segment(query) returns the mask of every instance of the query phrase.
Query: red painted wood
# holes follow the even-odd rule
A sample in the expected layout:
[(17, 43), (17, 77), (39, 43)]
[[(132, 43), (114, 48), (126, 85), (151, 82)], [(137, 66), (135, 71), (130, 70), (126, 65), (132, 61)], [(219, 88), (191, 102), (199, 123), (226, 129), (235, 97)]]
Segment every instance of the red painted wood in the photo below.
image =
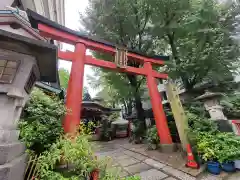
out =
[[(40, 34), (47, 37), (63, 42), (75, 45), (76, 43), (76, 42), (85, 44), (87, 48), (92, 50), (101, 51), (108, 53), (115, 54), (116, 51), (115, 48), (107, 46), (103, 44), (98, 43), (88, 40), (83, 39), (78, 37), (78, 36), (73, 35), (66, 32), (63, 32), (54, 28), (48, 26), (43, 24), (38, 24), (38, 29), (40, 30)], [(160, 60), (155, 60), (151, 58), (147, 58), (133, 53), (127, 53), (128, 57), (130, 58), (134, 58), (134, 59), (146, 62), (150, 62), (156, 64), (163, 65), (164, 63), (164, 61)]]
[(71, 112), (66, 114), (64, 121), (64, 129), (65, 133), (75, 133), (80, 123), (81, 112), (82, 100), (83, 85), (84, 69), (85, 58), (86, 48), (84, 44), (77, 43), (75, 47), (74, 55), (74, 59), (72, 63), (71, 74), (71, 78), (67, 94), (67, 99), (66, 106), (68, 110), (69, 108)]
[(236, 120), (232, 120), (232, 123), (237, 124), (239, 122)]
[[(109, 69), (115, 70), (119, 72), (126, 73), (136, 74), (141, 75), (145, 75), (145, 77), (148, 73), (148, 71), (144, 68), (138, 68), (127, 66), (129, 67), (123, 68), (117, 68), (116, 64), (112, 62), (102, 60), (93, 58), (92, 56), (86, 56), (86, 64), (95, 66), (102, 67)], [(159, 73), (153, 70), (153, 76), (159, 78), (165, 79), (169, 76), (168, 75), (163, 73)]]
[[(141, 75), (145, 75), (145, 77), (148, 73), (144, 68), (140, 68), (130, 67), (131, 66), (124, 68), (117, 68), (116, 64), (112, 62), (107, 61), (98, 59), (96, 59), (93, 57), (89, 55), (87, 56), (86, 57), (85, 64), (94, 66), (101, 67), (118, 71), (119, 72), (125, 73), (129, 73)], [(71, 61), (73, 60), (74, 53), (72, 52), (68, 52), (58, 51), (58, 56), (59, 58), (64, 60)], [(168, 75), (164, 73), (160, 73), (154, 70), (153, 71), (153, 76), (157, 78), (166, 79), (167, 79)]]
[(152, 69), (151, 63), (162, 65), (165, 62), (156, 60), (131, 53), (128, 53), (128, 57), (140, 60), (144, 62), (144, 68), (125, 67), (127, 68), (117, 68), (115, 63), (105, 61), (101, 60), (97, 60), (90, 56), (85, 57), (86, 49), (87, 48), (94, 50), (102, 51), (113, 54), (115, 53), (115, 48), (91, 41), (83, 39), (69, 33), (60, 31), (54, 28), (47, 26), (43, 24), (39, 24), (38, 27), (40, 31), (41, 35), (60, 41), (71, 44), (75, 45), (76, 44), (74, 53), (66, 52), (65, 53), (61, 52), (58, 53), (60, 58), (67, 60), (72, 60), (73, 64), (72, 65), (71, 79), (69, 85), (67, 97), (67, 108), (70, 108), (72, 112), (69, 114), (67, 114), (64, 123), (64, 129), (66, 133), (74, 133), (80, 122), (81, 112), (82, 92), (83, 86), (84, 64), (98, 66), (123, 72), (136, 74), (143, 75), (147, 75), (147, 83), (149, 90), (150, 95), (157, 128), (160, 139), (161, 144), (172, 144), (172, 140), (163, 108), (161, 97), (158, 91), (156, 82), (155, 77), (160, 78), (167, 78), (167, 74), (158, 73)]
[(58, 58), (64, 60), (68, 61), (72, 61), (74, 56), (74, 53), (72, 52), (65, 52), (58, 50)]
[(147, 83), (149, 90), (153, 112), (156, 124), (157, 129), (161, 144), (172, 144), (172, 140), (168, 126), (166, 116), (163, 109), (162, 100), (159, 92), (158, 91), (156, 81), (154, 77), (153, 76), (152, 70), (152, 66), (150, 62), (146, 62), (144, 65), (144, 66), (148, 72), (147, 79)]

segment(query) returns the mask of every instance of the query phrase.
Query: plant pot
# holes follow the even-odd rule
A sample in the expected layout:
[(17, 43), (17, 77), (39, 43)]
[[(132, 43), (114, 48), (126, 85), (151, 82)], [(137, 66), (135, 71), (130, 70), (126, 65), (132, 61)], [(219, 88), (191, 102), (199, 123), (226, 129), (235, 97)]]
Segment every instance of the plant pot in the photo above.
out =
[(221, 164), (222, 168), (225, 172), (234, 172), (236, 170), (234, 164), (234, 162), (226, 162)]
[(221, 171), (220, 164), (219, 162), (212, 161), (208, 161), (207, 164), (207, 170), (211, 173), (216, 175), (220, 174)]
[(240, 170), (240, 160), (235, 160), (234, 163), (236, 169)]
[(91, 180), (98, 180), (99, 178), (99, 170), (98, 169), (94, 170), (91, 174)]

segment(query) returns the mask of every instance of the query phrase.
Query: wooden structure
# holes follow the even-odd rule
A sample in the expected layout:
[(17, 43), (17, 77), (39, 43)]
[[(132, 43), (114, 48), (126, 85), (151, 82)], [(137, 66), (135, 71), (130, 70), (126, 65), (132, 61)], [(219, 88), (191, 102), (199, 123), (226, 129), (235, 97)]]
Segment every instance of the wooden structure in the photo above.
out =
[(128, 49), (123, 55), (124, 59), (123, 64), (124, 65), (126, 60), (131, 61), (131, 60), (140, 61), (144, 66), (139, 68), (128, 66), (118, 66), (114, 62), (110, 62), (94, 58), (91, 56), (86, 55), (86, 50), (88, 49), (115, 55), (118, 47), (108, 42), (97, 39), (94, 37), (90, 37), (85, 34), (80, 34), (80, 33), (67, 28), (47, 19), (40, 15), (32, 11), (27, 11), (32, 27), (38, 29), (41, 35), (47, 38), (74, 45), (75, 47), (74, 52), (66, 52), (58, 51), (58, 58), (73, 62), (72, 66), (68, 90), (66, 104), (67, 108), (71, 109), (71, 114), (66, 115), (64, 122), (64, 129), (66, 133), (75, 133), (80, 122), (82, 101), (84, 66), (86, 64), (106, 68), (120, 72), (146, 76), (149, 92), (151, 99), (152, 107), (161, 144), (167, 146), (172, 144), (172, 140), (163, 108), (161, 97), (157, 88), (156, 78), (167, 79), (168, 75), (164, 73), (160, 73), (152, 69), (152, 64), (164, 65), (164, 60), (169, 58), (165, 56), (148, 56)]

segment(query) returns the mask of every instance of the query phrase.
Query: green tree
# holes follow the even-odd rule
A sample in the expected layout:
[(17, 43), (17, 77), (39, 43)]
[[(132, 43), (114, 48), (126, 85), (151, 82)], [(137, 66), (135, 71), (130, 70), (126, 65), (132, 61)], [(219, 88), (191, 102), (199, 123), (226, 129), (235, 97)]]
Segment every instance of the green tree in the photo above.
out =
[[(153, 54), (153, 46), (157, 46), (151, 38), (147, 37), (149, 34), (149, 28), (147, 27), (147, 23), (150, 19), (151, 10), (149, 4), (147, 0), (129, 1), (124, 0), (106, 1), (101, 0), (99, 1), (90, 1), (89, 6), (86, 12), (86, 16), (81, 16), (82, 23), (90, 35), (95, 35), (101, 38), (132, 49), (140, 52), (144, 52), (147, 54)], [(134, 103), (136, 107), (138, 119), (142, 122), (144, 122), (144, 111), (142, 107), (141, 95), (139, 89), (142, 82), (141, 78), (131, 74), (117, 74), (118, 78), (116, 79), (125, 79), (131, 87), (132, 91), (132, 96)], [(142, 65), (137, 61), (129, 61), (128, 64), (130, 66), (139, 67)], [(105, 56), (101, 54), (100, 56), (104, 59), (113, 61), (113, 59)], [(114, 77), (114, 73), (109, 73), (109, 77)], [(115, 84), (119, 81), (115, 81), (114, 85)]]
[[(236, 69), (236, 65), (238, 64), (239, 48), (233, 37), (236, 32), (236, 24), (239, 24), (237, 18), (239, 14), (239, 4), (235, 2), (220, 3), (214, 0), (195, 0), (191, 1), (185, 0), (133, 0), (129, 1), (125, 0), (91, 0), (87, 9), (85, 15), (81, 15), (81, 21), (89, 35), (95, 36), (143, 53), (148, 55), (155, 54), (159, 55), (163, 53), (171, 56), (171, 61), (167, 63), (170, 76), (179, 82), (186, 90), (192, 90), (196, 84), (204, 82), (212, 82), (217, 83), (231, 78)], [(119, 75), (118, 80), (121, 76), (128, 81), (132, 91), (132, 95), (137, 112), (138, 117), (143, 123), (144, 115), (139, 88), (142, 82), (141, 78), (131, 74), (123, 75)], [(113, 61), (113, 57), (106, 56), (105, 54), (94, 53), (94, 56), (99, 57), (106, 60)], [(143, 66), (137, 61), (132, 60), (128, 62), (129, 66), (139, 67)], [(108, 78), (114, 77), (112, 73)]]
[(185, 89), (190, 90), (197, 84), (203, 82), (212, 82), (217, 83), (228, 79), (232, 79), (232, 75), (236, 70), (239, 54), (239, 46), (232, 36), (236, 33), (236, 24), (239, 24), (237, 18), (240, 12), (239, 6), (240, 5), (234, 2), (230, 2), (219, 4), (219, 2), (212, 0), (196, 0), (192, 1), (182, 0), (171, 0), (167, 1), (163, 0), (150, 0), (154, 12), (151, 18), (153, 26), (152, 31), (154, 36), (158, 38), (162, 38), (169, 47), (170, 55), (172, 55), (172, 59), (171, 64), (169, 64), (171, 77), (180, 80)]
[(60, 68), (58, 71), (59, 75), (60, 83), (62, 89), (67, 90), (69, 78), (70, 78), (70, 74), (66, 69)]

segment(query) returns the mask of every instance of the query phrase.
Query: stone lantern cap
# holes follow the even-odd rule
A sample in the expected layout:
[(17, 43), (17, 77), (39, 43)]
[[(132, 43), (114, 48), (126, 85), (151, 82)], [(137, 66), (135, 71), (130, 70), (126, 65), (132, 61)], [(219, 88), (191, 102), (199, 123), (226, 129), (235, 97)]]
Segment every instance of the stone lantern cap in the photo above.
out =
[(40, 80), (46, 82), (56, 82), (57, 80), (57, 47), (54, 45), (50, 44), (47, 42), (41, 40), (37, 40), (33, 39), (20, 35), (0, 29), (0, 48), (8, 50), (13, 50), (16, 52), (33, 56), (36, 58), (37, 63), (40, 73)]
[(195, 97), (195, 100), (206, 100), (211, 99), (218, 98), (222, 96), (222, 93), (216, 92), (211, 92), (207, 90), (206, 90), (204, 94), (200, 96), (199, 95), (196, 99)]

